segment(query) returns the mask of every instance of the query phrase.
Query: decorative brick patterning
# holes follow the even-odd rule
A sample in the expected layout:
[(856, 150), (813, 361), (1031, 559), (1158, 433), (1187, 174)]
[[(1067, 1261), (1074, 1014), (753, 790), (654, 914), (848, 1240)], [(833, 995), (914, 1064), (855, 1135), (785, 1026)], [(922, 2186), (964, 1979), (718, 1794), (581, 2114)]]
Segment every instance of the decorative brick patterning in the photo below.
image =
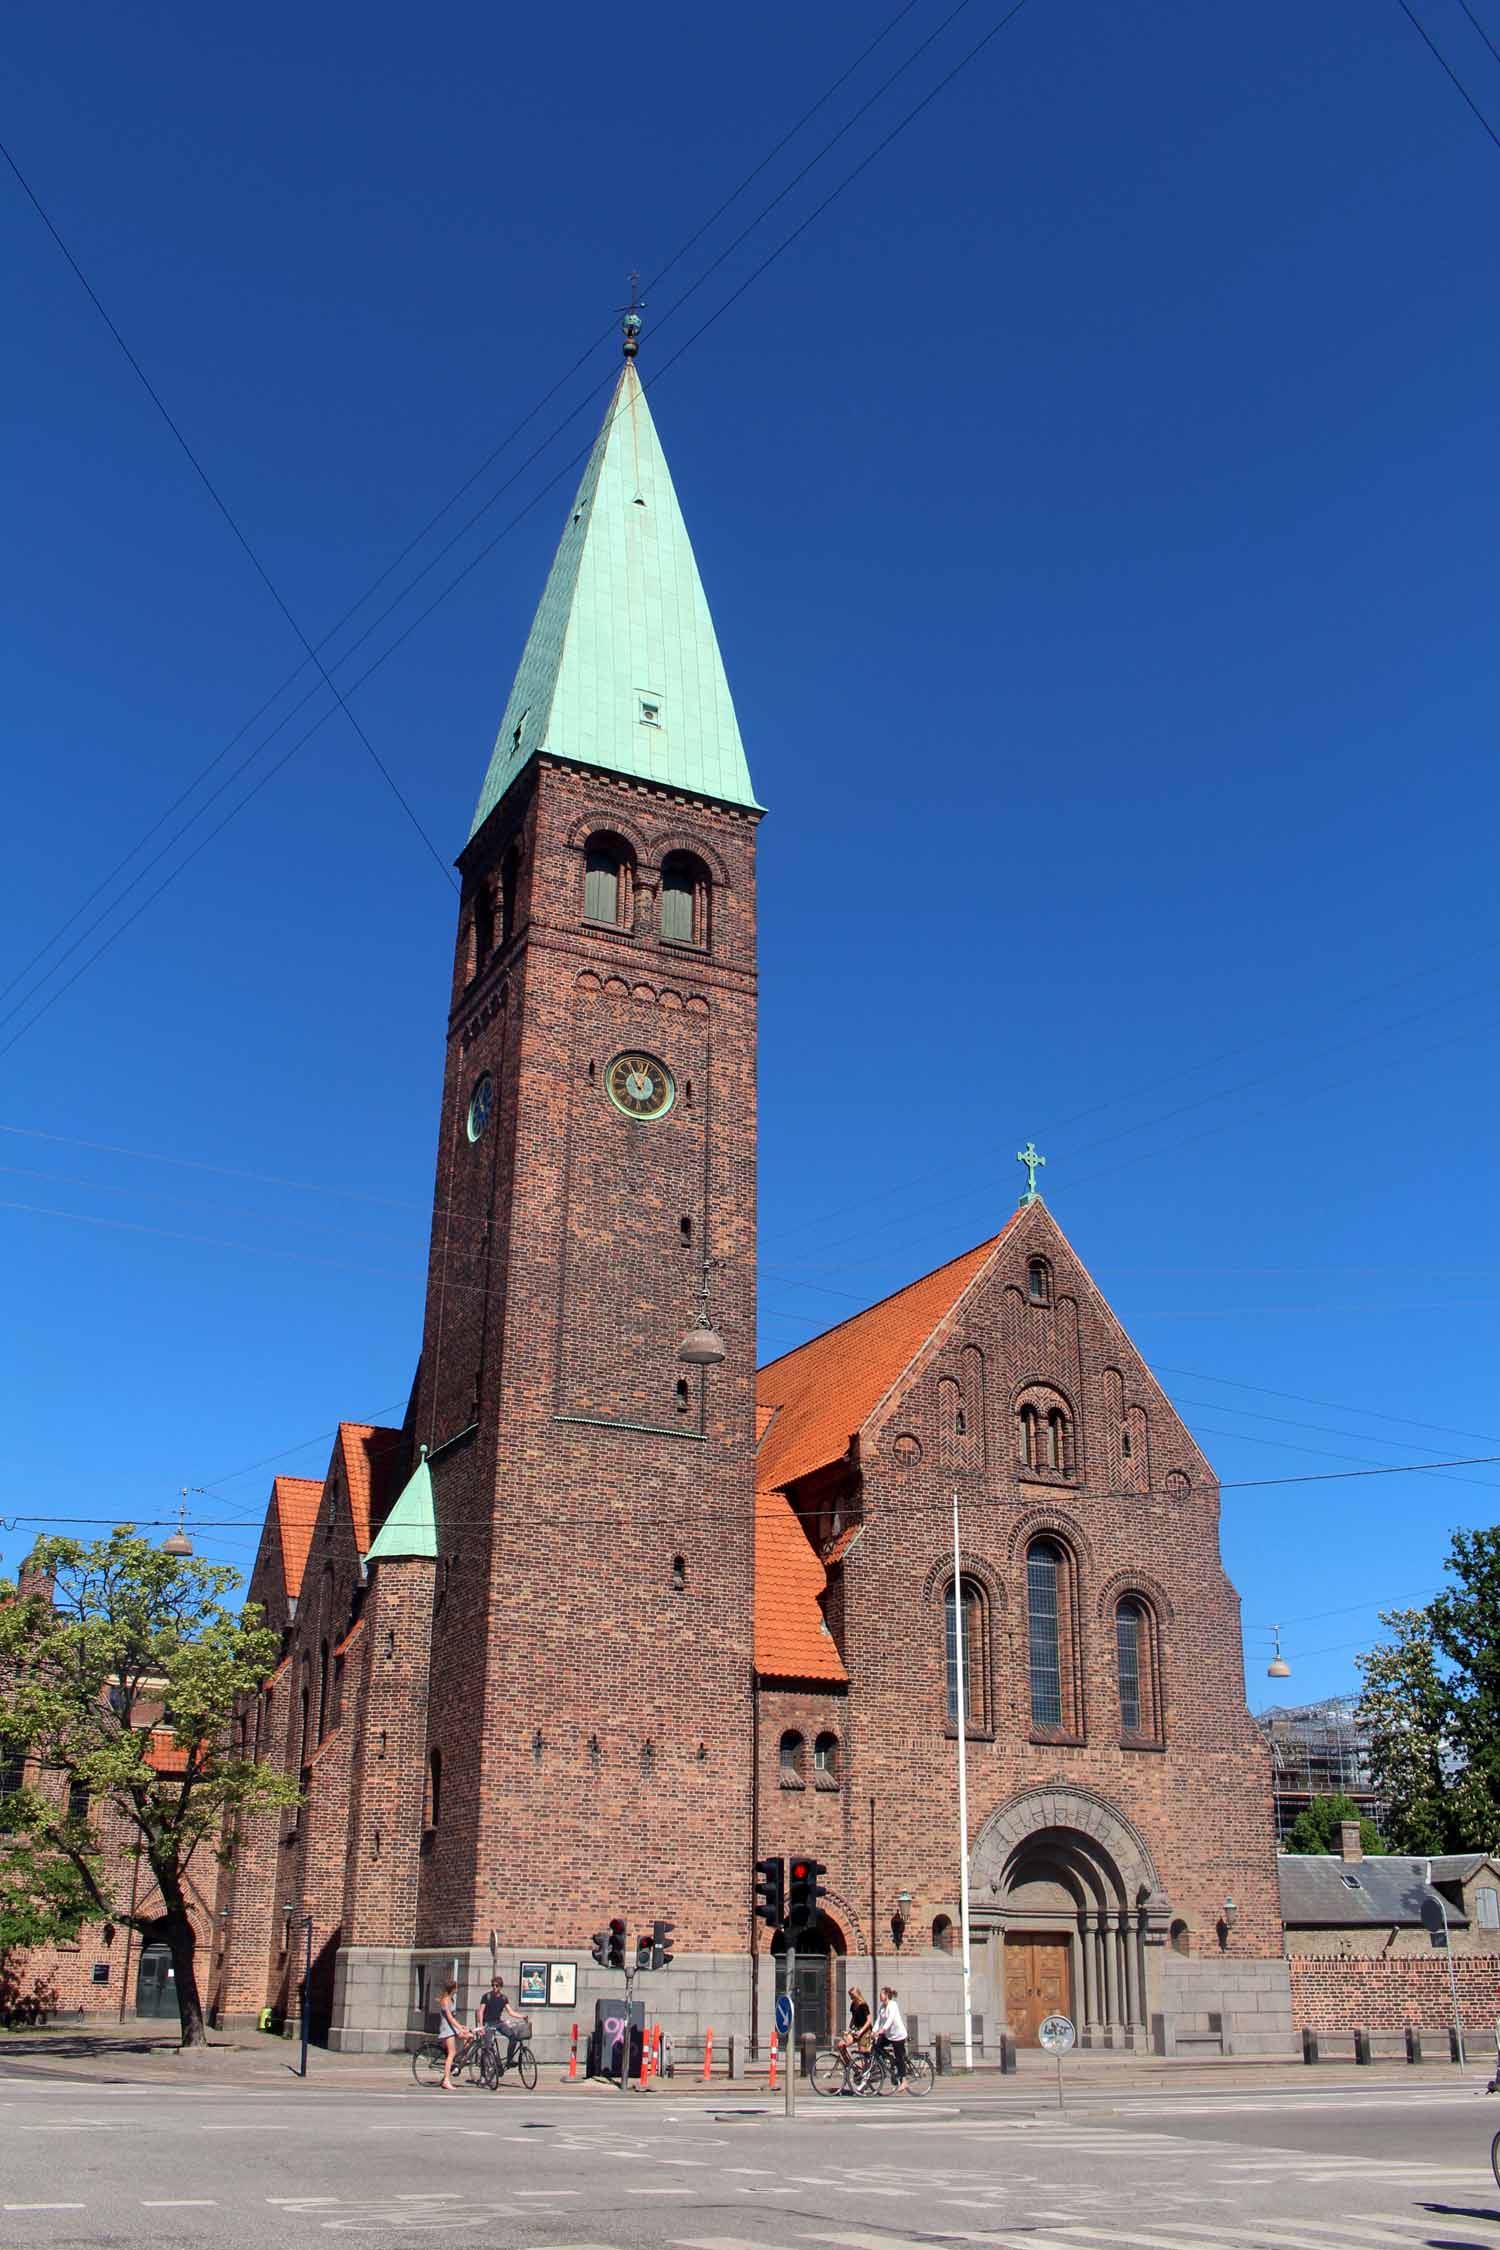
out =
[[(1294, 1956), (1289, 1962), (1295, 2026), (1322, 2032), (1399, 2031), (1407, 2025), (1441, 2030), (1453, 2021), (1447, 1963), (1436, 1950), (1428, 1958), (1384, 1959), (1377, 1958)], [(1461, 2019), (1465, 2027), (1489, 2035), (1500, 2018), (1500, 1956), (1454, 1958)]]

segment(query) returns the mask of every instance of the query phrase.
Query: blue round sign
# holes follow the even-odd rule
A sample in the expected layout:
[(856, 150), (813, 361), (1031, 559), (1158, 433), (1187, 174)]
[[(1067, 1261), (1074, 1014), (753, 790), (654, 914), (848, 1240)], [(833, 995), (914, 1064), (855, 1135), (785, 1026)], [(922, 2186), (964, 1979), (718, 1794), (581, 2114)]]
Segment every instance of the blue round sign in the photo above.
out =
[(790, 2033), (793, 2017), (793, 2005), (789, 1996), (784, 1993), (777, 1997), (775, 2005), (775, 2019), (777, 2031), (780, 2037), (784, 2038)]

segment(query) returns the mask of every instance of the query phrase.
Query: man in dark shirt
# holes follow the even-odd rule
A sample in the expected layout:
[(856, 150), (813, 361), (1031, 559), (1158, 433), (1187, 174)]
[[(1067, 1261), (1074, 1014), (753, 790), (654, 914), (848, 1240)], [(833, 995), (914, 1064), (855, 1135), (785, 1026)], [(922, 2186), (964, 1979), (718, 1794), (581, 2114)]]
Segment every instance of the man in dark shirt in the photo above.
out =
[(514, 2062), (516, 2050), (520, 2043), (520, 2036), (504, 2026), (503, 2020), (508, 2010), (503, 1982), (498, 1974), (492, 1980), (491, 1988), (481, 2002), (480, 2017), (476, 2029), (482, 2033), (486, 2046), (493, 2049), (499, 2035), (503, 2033), (507, 2042), (506, 2056), (501, 2068), (502, 2072)]

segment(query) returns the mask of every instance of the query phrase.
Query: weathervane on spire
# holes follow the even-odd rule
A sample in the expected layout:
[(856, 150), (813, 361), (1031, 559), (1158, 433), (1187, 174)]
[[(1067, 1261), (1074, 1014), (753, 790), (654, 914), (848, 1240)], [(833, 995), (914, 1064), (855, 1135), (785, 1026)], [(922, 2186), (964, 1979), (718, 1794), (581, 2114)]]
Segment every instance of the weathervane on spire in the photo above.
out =
[(1024, 1150), (1017, 1152), (1016, 1160), (1027, 1168), (1028, 1176), (1027, 1190), (1020, 1199), (1019, 1207), (1024, 1208), (1041, 1200), (1036, 1184), (1036, 1171), (1045, 1165), (1047, 1160), (1036, 1151), (1033, 1141), (1029, 1140)]
[(636, 358), (642, 322), (641, 316), (645, 308), (645, 301), (638, 297), (639, 274), (633, 271), (629, 277), (631, 288), (631, 300), (622, 317), (623, 345), (623, 356), (628, 361)]

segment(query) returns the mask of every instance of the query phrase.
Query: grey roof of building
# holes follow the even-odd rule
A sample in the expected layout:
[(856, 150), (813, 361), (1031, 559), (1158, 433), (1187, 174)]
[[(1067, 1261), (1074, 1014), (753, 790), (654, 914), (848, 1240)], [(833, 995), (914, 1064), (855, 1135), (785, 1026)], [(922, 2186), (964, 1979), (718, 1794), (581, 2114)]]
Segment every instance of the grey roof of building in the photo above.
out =
[[(1420, 1926), (1424, 1901), (1438, 1899), (1439, 1893), (1423, 1879), (1425, 1859), (1393, 1855), (1371, 1855), (1352, 1863), (1335, 1854), (1306, 1855), (1278, 1854), (1277, 1865), (1283, 1923), (1290, 1926), (1330, 1927), (1359, 1925)], [(1482, 1855), (1458, 1855), (1433, 1860), (1434, 1875), (1446, 1882), (1461, 1880), (1482, 1862)], [(1450, 1924), (1465, 1927), (1468, 1918), (1451, 1898), (1442, 1898)]]

